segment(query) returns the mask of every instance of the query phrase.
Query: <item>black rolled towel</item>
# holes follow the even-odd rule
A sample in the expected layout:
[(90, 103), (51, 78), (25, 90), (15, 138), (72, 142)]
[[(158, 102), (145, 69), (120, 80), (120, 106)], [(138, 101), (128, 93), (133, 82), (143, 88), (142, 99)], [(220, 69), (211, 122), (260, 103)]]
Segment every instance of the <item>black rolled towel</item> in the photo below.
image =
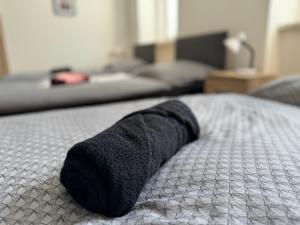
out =
[(172, 100), (158, 105), (151, 108), (135, 112), (125, 117), (109, 128), (95, 136), (72, 147), (68, 153), (61, 172), (61, 181), (74, 199), (82, 206), (90, 211), (102, 214), (111, 217), (116, 217), (121, 216), (129, 212), (136, 202), (141, 191), (147, 180), (158, 171), (161, 165), (171, 157), (184, 145), (198, 138), (199, 132), (199, 127), (196, 119), (190, 109), (183, 103), (176, 100)]

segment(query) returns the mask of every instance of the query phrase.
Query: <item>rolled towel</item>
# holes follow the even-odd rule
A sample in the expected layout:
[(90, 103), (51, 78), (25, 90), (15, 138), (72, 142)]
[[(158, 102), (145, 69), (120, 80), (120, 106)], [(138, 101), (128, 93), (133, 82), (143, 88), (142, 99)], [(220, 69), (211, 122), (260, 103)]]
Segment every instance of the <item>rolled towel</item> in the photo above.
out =
[(176, 100), (172, 100), (158, 105), (151, 108), (135, 112), (128, 115), (101, 133), (89, 139), (77, 144), (69, 150), (61, 172), (61, 181), (74, 199), (83, 207), (93, 212), (102, 214), (109, 217), (116, 217), (121, 216), (130, 211), (136, 202), (143, 187), (147, 181), (158, 171), (162, 164), (175, 154), (182, 146), (198, 138), (200, 130), (196, 119), (190, 109), (183, 103)]

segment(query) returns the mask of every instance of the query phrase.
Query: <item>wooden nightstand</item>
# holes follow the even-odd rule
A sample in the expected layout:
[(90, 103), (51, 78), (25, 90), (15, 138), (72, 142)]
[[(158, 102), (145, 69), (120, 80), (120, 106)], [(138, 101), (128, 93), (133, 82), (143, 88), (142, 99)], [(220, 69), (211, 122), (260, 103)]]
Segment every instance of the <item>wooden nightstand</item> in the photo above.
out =
[(205, 83), (205, 93), (217, 93), (228, 92), (243, 93), (247, 93), (263, 84), (275, 79), (276, 79), (276, 76), (271, 74), (265, 74), (259, 73), (251, 75), (243, 74), (239, 72), (233, 71), (215, 71), (210, 73)]

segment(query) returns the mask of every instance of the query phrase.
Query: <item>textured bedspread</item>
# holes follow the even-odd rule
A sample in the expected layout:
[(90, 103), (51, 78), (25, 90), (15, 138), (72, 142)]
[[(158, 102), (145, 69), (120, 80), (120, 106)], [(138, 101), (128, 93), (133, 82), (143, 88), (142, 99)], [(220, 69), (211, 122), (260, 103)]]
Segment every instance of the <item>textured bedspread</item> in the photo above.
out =
[(124, 217), (111, 219), (92, 214), (76, 205), (59, 182), (59, 172), (68, 149), (75, 143), (96, 134), (106, 128), (129, 112), (147, 107), (157, 103), (164, 99), (140, 101), (94, 107), (89, 107), (7, 117), (0, 118), (0, 224), (149, 224), (300, 224), (300, 108), (273, 102), (235, 95), (206, 96), (186, 97), (180, 98), (190, 106), (196, 115), (201, 127), (201, 139), (184, 147), (179, 153), (169, 160), (144, 188), (134, 209)]

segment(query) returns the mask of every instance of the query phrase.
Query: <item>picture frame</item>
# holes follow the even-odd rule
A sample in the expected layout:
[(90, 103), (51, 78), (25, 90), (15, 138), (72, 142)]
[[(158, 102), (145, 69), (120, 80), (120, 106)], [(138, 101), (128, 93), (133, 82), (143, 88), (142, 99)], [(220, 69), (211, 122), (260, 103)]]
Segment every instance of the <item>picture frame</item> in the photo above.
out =
[(76, 0), (52, 0), (53, 4), (53, 10), (55, 15), (59, 16), (63, 16), (72, 17), (76, 15), (77, 11)]

